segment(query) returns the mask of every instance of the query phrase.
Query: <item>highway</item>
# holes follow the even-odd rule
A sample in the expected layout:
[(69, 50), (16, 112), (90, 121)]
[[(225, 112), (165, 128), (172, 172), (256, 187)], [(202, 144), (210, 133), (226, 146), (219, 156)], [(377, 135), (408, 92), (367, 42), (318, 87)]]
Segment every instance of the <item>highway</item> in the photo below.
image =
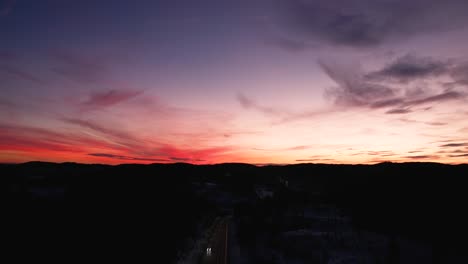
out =
[(201, 264), (228, 264), (228, 240), (229, 222), (229, 218), (223, 218), (216, 226), (212, 235), (205, 250), (204, 255), (202, 258)]

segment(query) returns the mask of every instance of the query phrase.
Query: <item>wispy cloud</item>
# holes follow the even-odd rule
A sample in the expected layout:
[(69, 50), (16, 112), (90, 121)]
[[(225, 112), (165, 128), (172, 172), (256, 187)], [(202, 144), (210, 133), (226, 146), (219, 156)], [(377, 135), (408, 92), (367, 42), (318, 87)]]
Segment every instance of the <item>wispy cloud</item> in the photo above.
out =
[(52, 51), (50, 54), (51, 58), (55, 59), (56, 65), (51, 69), (56, 73), (65, 77), (66, 78), (79, 83), (96, 83), (108, 79), (110, 70), (108, 65), (105, 60), (98, 58), (75, 53), (68, 51)]
[(97, 122), (90, 120), (85, 120), (77, 118), (60, 118), (63, 122), (83, 128), (92, 131), (93, 133), (105, 138), (109, 142), (111, 142), (115, 149), (125, 150), (129, 151), (144, 152), (147, 148), (144, 142), (143, 142), (134, 136), (128, 133), (119, 130), (114, 128), (109, 128)]
[[(158, 155), (166, 157), (174, 161), (186, 161), (195, 162), (207, 160), (215, 160), (221, 156), (227, 155), (235, 149), (231, 146), (209, 147), (203, 147), (199, 148), (195, 147), (191, 148), (182, 148), (167, 144), (163, 144), (158, 147), (157, 151)], [(179, 160), (183, 158), (185, 160)]]
[(292, 150), (290, 151), (301, 150), (310, 149), (311, 147), (312, 146), (303, 145), (299, 145), (301, 146), (296, 146), (287, 148), (284, 150)]
[(299, 120), (304, 119), (320, 116), (336, 111), (336, 109), (326, 109), (310, 110), (294, 111), (277, 107), (269, 106), (265, 106), (258, 103), (253, 99), (243, 94), (239, 93), (236, 98), (239, 103), (243, 108), (257, 111), (272, 119), (273, 120), (272, 124), (281, 124)]
[[(433, 66), (434, 62), (429, 62), (424, 66), (416, 65), (395, 66), (395, 64), (373, 73), (365, 73), (355, 64), (346, 64), (321, 60), (319, 63), (323, 70), (337, 85), (328, 89), (326, 93), (329, 99), (330, 97), (336, 105), (347, 107), (362, 107), (374, 109), (391, 108), (385, 112), (388, 114), (406, 114), (414, 111), (413, 107), (432, 104), (458, 100), (467, 98), (467, 94), (461, 91), (446, 89), (442, 89), (435, 93), (428, 90), (421, 90), (417, 93), (411, 92), (408, 87), (391, 85), (386, 82), (387, 78), (382, 75), (389, 74), (389, 78), (402, 78), (406, 81), (411, 78), (422, 78), (436, 73), (441, 75), (446, 69), (442, 66)], [(376, 77), (369, 78), (369, 76), (380, 76)]]
[(372, 156), (380, 156), (385, 157), (394, 156), (395, 154), (391, 151), (369, 151), (365, 154)]
[(244, 95), (245, 94), (238, 93), (236, 97), (241, 106), (247, 109), (253, 109), (261, 112), (267, 115), (275, 115), (273, 116), (282, 115), (286, 115), (290, 114), (287, 111), (272, 107), (262, 106), (252, 99)]
[(453, 91), (444, 91), (436, 95), (424, 97), (419, 99), (409, 100), (404, 103), (404, 105), (410, 106), (414, 106), (419, 105), (430, 103), (441, 102), (450, 101), (464, 98), (467, 96), (466, 95), (459, 92)]
[(113, 146), (107, 142), (77, 132), (71, 133), (57, 132), (42, 128), (16, 125), (0, 124), (0, 149), (7, 150), (44, 153), (52, 151), (74, 153), (84, 152), (84, 149), (89, 146), (104, 148), (111, 148)]
[(460, 157), (468, 157), (468, 153), (464, 153), (466, 154), (461, 154), (449, 155), (447, 156), (455, 158)]
[(81, 105), (87, 109), (97, 109), (109, 107), (118, 104), (132, 99), (143, 93), (143, 91), (133, 90), (109, 90), (105, 91), (95, 92), (90, 94), (86, 101), (82, 102)]
[(155, 159), (149, 158), (133, 157), (118, 155), (111, 154), (105, 153), (90, 153), (87, 155), (91, 156), (107, 158), (115, 159), (119, 160), (132, 161), (141, 161), (160, 162), (167, 162), (170, 160), (164, 159)]
[(72, 132), (65, 130), (60, 132), (36, 127), (28, 127), (4, 124), (0, 124), (0, 150), (18, 152), (25, 156), (32, 155), (32, 156), (41, 155), (48, 158), (53, 157), (58, 160), (65, 159), (71, 155), (82, 160), (90, 161), (89, 157), (106, 158), (117, 161), (144, 162), (178, 162), (182, 161), (186, 162), (197, 163), (211, 162), (229, 157), (235, 149), (231, 146), (201, 147), (180, 147), (169, 143), (155, 142), (140, 139), (133, 135), (107, 128), (90, 121), (75, 119), (62, 120), (88, 130), (92, 133), (76, 129)]
[(342, 63), (320, 60), (319, 65), (322, 69), (322, 70), (338, 85), (327, 89), (326, 95), (333, 100), (335, 104), (345, 106), (357, 107), (366, 106), (378, 108), (401, 103), (401, 99), (396, 97), (395, 91), (390, 87), (376, 83), (368, 82), (362, 78), (362, 74), (359, 70), (359, 65)]
[(435, 155), (417, 155), (413, 156), (406, 156), (403, 158), (415, 160), (420, 160), (427, 159), (436, 160), (440, 158), (439, 156)]
[(408, 118), (404, 117), (396, 119), (401, 122), (412, 124), (423, 124), (431, 126), (444, 126), (448, 124), (448, 123), (443, 122), (431, 121), (422, 121)]
[[(368, 81), (384, 83), (404, 83), (406, 84), (421, 80), (426, 81), (438, 77), (444, 77), (448, 80), (444, 82), (440, 85), (450, 91), (462, 87), (468, 87), (468, 62), (457, 59), (437, 59), (432, 57), (418, 56), (411, 54), (406, 54), (390, 62), (382, 68), (365, 74), (364, 78)], [(406, 95), (414, 97), (421, 93), (425, 93), (424, 89), (410, 86), (405, 92)]]
[(366, 74), (365, 78), (375, 81), (386, 81), (407, 82), (423, 78), (436, 77), (447, 73), (451, 67), (451, 63), (448, 61), (442, 61), (436, 60), (430, 57), (420, 57), (410, 54), (398, 58), (387, 65), (384, 68), (377, 71)]
[(38, 84), (43, 84), (44, 82), (42, 79), (28, 72), (11, 65), (0, 65), (0, 72), (7, 74), (12, 77), (19, 79), (29, 81)]
[[(237, 94), (237, 101), (246, 109), (255, 110), (273, 119), (273, 125), (303, 119), (311, 118), (349, 109), (385, 110), (385, 114), (399, 115), (408, 114), (419, 111), (426, 111), (430, 109), (436, 104), (467, 100), (468, 93), (461, 90), (440, 87), (437, 91), (400, 85), (403, 82), (409, 82), (413, 80), (433, 77), (442, 74), (452, 76), (453, 67), (458, 68), (456, 63), (451, 64), (435, 60), (408, 55), (391, 63), (380, 70), (365, 73), (358, 63), (345, 63), (327, 60), (319, 60), (318, 63), (323, 71), (336, 85), (325, 90), (325, 95), (332, 103), (328, 109), (293, 111), (272, 106), (266, 106), (243, 94)], [(427, 122), (428, 125), (442, 125), (446, 122)], [(399, 79), (392, 84), (387, 81), (391, 78)]]

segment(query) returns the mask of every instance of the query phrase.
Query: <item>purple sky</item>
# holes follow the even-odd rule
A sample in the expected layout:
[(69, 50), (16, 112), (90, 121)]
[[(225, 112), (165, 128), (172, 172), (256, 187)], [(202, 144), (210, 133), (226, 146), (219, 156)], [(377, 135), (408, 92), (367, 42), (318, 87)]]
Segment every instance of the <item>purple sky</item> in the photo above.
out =
[(372, 163), (384, 161), (430, 161), (465, 164), (468, 158), (468, 8), (466, 0), (358, 0), (350, 1), (328, 0), (168, 0), (164, 1), (44, 0), (0, 0), (0, 162), (22, 162), (31, 160), (118, 163), (184, 162), (199, 163), (235, 162), (264, 163)]

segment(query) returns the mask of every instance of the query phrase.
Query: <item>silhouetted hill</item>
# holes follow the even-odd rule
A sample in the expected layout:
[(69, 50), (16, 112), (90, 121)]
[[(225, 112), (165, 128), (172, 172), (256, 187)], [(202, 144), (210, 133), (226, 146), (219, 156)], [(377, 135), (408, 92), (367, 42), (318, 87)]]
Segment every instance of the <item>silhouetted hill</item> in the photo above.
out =
[(193, 236), (198, 224), (221, 213), (215, 205), (221, 194), (199, 195), (215, 185), (218, 192), (250, 200), (255, 198), (255, 186), (271, 186), (277, 189), (282, 204), (287, 207), (300, 201), (304, 203), (332, 203), (349, 212), (353, 219), (353, 224), (361, 229), (384, 233), (401, 235), (440, 246), (463, 249), (468, 232), (468, 218), (464, 212), (468, 198), (465, 182), (468, 175), (468, 165), (450, 165), (434, 163), (382, 163), (374, 165), (345, 165), (311, 164), (255, 166), (248, 164), (231, 163), (210, 165), (194, 165), (185, 163), (140, 165), (136, 164), (111, 165), (67, 163), (30, 162), (22, 164), (1, 164), (0, 190), (2, 206), (4, 237), (6, 244), (17, 248), (40, 249), (39, 252), (51, 258), (57, 251), (99, 253), (100, 257), (118, 259), (137, 256), (153, 259), (160, 263), (171, 263), (187, 237)]

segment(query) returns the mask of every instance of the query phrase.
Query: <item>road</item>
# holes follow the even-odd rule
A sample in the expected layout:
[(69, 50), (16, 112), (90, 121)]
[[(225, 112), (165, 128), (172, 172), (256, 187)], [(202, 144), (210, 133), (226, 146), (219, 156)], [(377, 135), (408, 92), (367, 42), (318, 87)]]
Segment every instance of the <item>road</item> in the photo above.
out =
[(219, 222), (215, 228), (212, 236), (209, 240), (207, 247), (205, 250), (204, 255), (202, 259), (201, 264), (228, 264), (228, 240), (229, 222), (229, 218), (224, 218)]

